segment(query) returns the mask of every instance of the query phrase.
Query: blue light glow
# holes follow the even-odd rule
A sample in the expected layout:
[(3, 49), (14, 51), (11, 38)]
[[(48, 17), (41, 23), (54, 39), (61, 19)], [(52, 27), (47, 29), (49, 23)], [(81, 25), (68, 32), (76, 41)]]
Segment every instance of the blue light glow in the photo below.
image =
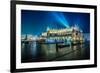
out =
[(31, 34), (39, 36), (41, 35), (41, 33), (45, 32), (50, 29), (61, 29), (71, 27), (75, 25), (76, 23), (77, 25), (81, 30), (82, 28), (83, 33), (89, 33), (90, 31), (90, 14), (88, 13), (82, 13), (66, 12), (50, 11), (42, 11), (22, 10), (21, 13), (21, 33), (24, 34)]
[(51, 14), (53, 14), (53, 18), (54, 16), (56, 20), (62, 25), (68, 28), (69, 27), (68, 22), (65, 18), (63, 14), (64, 13), (60, 13), (54, 12)]

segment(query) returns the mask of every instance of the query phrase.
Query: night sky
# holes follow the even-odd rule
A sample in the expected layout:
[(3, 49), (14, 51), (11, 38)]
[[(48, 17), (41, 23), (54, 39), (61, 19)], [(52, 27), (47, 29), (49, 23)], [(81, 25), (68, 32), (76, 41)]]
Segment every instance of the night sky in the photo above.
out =
[(26, 10), (21, 10), (21, 33), (24, 34), (40, 35), (41, 35), (41, 33), (46, 31), (47, 29), (47, 27), (51, 29), (60, 29), (68, 27), (75, 26), (75, 25), (79, 26), (79, 28), (83, 30), (84, 33), (90, 33), (90, 14), (88, 13), (83, 13), (67, 12), (60, 12), (56, 11), (58, 12), (52, 11), (42, 11)]

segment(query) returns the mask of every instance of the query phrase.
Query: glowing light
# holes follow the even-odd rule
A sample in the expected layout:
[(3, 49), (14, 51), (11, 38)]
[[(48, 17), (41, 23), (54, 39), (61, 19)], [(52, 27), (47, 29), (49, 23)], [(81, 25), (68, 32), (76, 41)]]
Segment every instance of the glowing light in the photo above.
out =
[(65, 27), (69, 28), (68, 22), (64, 16), (63, 13), (60, 13), (54, 12), (52, 13), (54, 17), (55, 17), (57, 21), (61, 23), (61, 25), (65, 26)]
[(47, 31), (51, 30), (50, 29), (50, 27), (47, 27)]

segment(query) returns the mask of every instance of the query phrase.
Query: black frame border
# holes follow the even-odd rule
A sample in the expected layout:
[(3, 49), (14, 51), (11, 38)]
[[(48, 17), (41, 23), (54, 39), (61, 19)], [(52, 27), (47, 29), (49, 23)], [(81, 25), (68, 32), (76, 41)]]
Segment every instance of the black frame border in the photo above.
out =
[[(11, 23), (10, 28), (10, 49), (11, 47), (10, 53), (11, 51), (10, 56), (10, 72), (13, 72), (11, 73), (16, 72), (22, 72), (37, 71), (52, 70), (56, 70), (67, 69), (73, 69), (82, 68), (86, 68), (97, 67), (97, 6), (91, 5), (85, 5), (73, 4), (69, 4), (55, 3), (40, 2), (26, 1), (11, 1), (10, 6), (10, 16), (11, 14), (10, 19), (10, 25)], [(26, 5), (36, 5), (47, 6), (62, 7), (68, 7), (77, 8), (81, 8), (94, 9), (94, 64), (86, 65), (80, 65), (68, 66), (64, 66), (52, 67), (48, 67), (34, 68), (30, 68), (20, 69), (16, 69), (16, 6), (17, 4)]]

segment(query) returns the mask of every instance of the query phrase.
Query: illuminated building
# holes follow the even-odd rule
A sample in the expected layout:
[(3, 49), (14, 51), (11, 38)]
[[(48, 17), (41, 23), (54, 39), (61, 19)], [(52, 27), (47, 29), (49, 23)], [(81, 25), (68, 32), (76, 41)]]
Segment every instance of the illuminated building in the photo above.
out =
[(75, 26), (73, 27), (72, 27), (61, 29), (51, 29), (47, 27), (47, 31), (42, 33), (41, 34), (40, 36), (26, 35), (27, 36), (23, 35), (22, 36), (22, 42), (25, 41), (23, 42), (28, 41), (30, 42), (33, 41), (40, 43), (58, 43), (66, 45), (70, 45), (74, 44), (83, 43), (84, 41), (84, 39), (82, 31), (79, 27)]
[(47, 38), (47, 40), (52, 41), (50, 40), (54, 41), (58, 41), (62, 42), (60, 41), (69, 43), (74, 44), (79, 43), (83, 43), (84, 41), (82, 30), (81, 30), (76, 26), (74, 27), (62, 29), (51, 29), (47, 30), (47, 32), (42, 33), (42, 35), (41, 36), (45, 38)]

